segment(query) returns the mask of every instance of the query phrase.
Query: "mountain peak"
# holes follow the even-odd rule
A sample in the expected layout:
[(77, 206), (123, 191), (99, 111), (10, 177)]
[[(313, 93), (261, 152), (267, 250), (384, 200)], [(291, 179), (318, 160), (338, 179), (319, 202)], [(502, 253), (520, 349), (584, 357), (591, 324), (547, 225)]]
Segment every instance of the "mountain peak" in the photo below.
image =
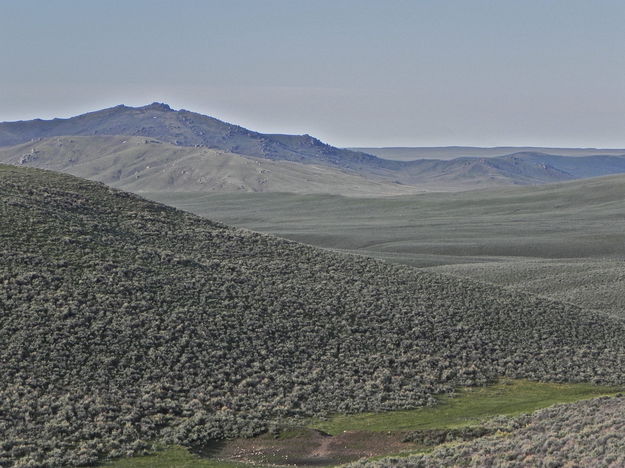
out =
[(357, 169), (361, 167), (396, 166), (397, 162), (386, 162), (373, 156), (332, 147), (309, 135), (266, 135), (251, 131), (206, 115), (172, 109), (169, 105), (162, 102), (154, 102), (141, 107), (131, 107), (122, 105), (73, 117), (57, 122), (42, 122), (0, 123), (0, 146), (9, 146), (27, 142), (35, 139), (59, 136), (118, 135), (139, 136), (155, 139), (178, 146), (202, 146), (248, 156), (276, 160), (289, 160), (294, 162), (329, 165), (340, 168)]
[(143, 109), (150, 110), (170, 111), (174, 111), (173, 110), (168, 104), (159, 102), (154, 102), (150, 104), (143, 107)]

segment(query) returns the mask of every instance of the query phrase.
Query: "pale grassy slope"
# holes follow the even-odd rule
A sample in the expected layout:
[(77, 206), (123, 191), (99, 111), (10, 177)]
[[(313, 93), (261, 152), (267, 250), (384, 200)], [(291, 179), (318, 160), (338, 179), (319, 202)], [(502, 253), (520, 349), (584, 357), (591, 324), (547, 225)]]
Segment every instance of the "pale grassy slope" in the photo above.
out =
[[(391, 255), (402, 254), (407, 262), (423, 266), (432, 266), (436, 264), (463, 263), (477, 259), (516, 257), (561, 259), (625, 255), (625, 176), (613, 176), (535, 187), (524, 187), (456, 193), (432, 193), (397, 197), (358, 199), (326, 195), (309, 195), (267, 194), (251, 195), (149, 194), (149, 196), (233, 224), (242, 224), (248, 228), (278, 233), (289, 238), (333, 248)], [(442, 261), (430, 260), (429, 257), (441, 257)]]
[(324, 195), (257, 194), (252, 195), (148, 194), (152, 198), (235, 225), (278, 235), (323, 247), (343, 250), (462, 276), (502, 285), (515, 290), (524, 290), (589, 308), (623, 315), (625, 310), (625, 176), (612, 176), (538, 187), (522, 187), (451, 194), (430, 194), (363, 200)]
[(102, 182), (114, 187), (135, 192), (155, 191), (216, 192), (265, 192), (270, 191), (300, 193), (325, 193), (355, 196), (381, 196), (416, 193), (418, 188), (387, 182), (371, 180), (332, 167), (248, 157), (204, 147), (181, 147), (142, 137), (112, 136), (73, 136), (69, 137), (55, 137), (0, 149), (0, 162), (54, 170)]

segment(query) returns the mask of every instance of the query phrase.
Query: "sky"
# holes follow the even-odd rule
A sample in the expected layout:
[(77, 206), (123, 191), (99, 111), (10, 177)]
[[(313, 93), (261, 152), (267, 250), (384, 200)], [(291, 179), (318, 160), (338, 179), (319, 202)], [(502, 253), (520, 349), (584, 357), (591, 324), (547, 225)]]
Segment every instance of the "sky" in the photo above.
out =
[(0, 0), (0, 121), (63, 118), (119, 104), (139, 106), (156, 101), (209, 115), (265, 133), (308, 133), (336, 146), (480, 146), (625, 147), (625, 0), (283, 0), (109, 0), (105, 1), (59, 0)]

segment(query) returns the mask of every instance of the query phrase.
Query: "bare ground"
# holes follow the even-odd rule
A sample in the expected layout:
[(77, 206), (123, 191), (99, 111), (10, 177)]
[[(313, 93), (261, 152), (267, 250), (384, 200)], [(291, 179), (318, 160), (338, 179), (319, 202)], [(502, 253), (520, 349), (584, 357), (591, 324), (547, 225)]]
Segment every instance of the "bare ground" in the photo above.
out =
[(423, 448), (420, 444), (401, 441), (407, 433), (398, 431), (386, 432), (356, 431), (348, 431), (332, 436), (317, 430), (302, 428), (275, 436), (270, 434), (251, 439), (237, 439), (216, 443), (199, 451), (201, 455), (217, 459), (257, 464), (308, 466), (330, 466), (356, 460), (367, 456), (367, 458)]

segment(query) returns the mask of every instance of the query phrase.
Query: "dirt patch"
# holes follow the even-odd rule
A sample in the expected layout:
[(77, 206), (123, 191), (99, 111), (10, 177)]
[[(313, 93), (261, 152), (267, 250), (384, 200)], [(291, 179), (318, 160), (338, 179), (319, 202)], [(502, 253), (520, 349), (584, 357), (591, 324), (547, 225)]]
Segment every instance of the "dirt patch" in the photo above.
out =
[(421, 444), (405, 440), (407, 432), (388, 432), (348, 431), (332, 436), (317, 430), (305, 428), (289, 429), (277, 435), (266, 434), (252, 439), (236, 439), (217, 443), (198, 451), (202, 455), (217, 459), (259, 464), (307, 466), (326, 466), (350, 462), (361, 458), (398, 453), (423, 448)]

